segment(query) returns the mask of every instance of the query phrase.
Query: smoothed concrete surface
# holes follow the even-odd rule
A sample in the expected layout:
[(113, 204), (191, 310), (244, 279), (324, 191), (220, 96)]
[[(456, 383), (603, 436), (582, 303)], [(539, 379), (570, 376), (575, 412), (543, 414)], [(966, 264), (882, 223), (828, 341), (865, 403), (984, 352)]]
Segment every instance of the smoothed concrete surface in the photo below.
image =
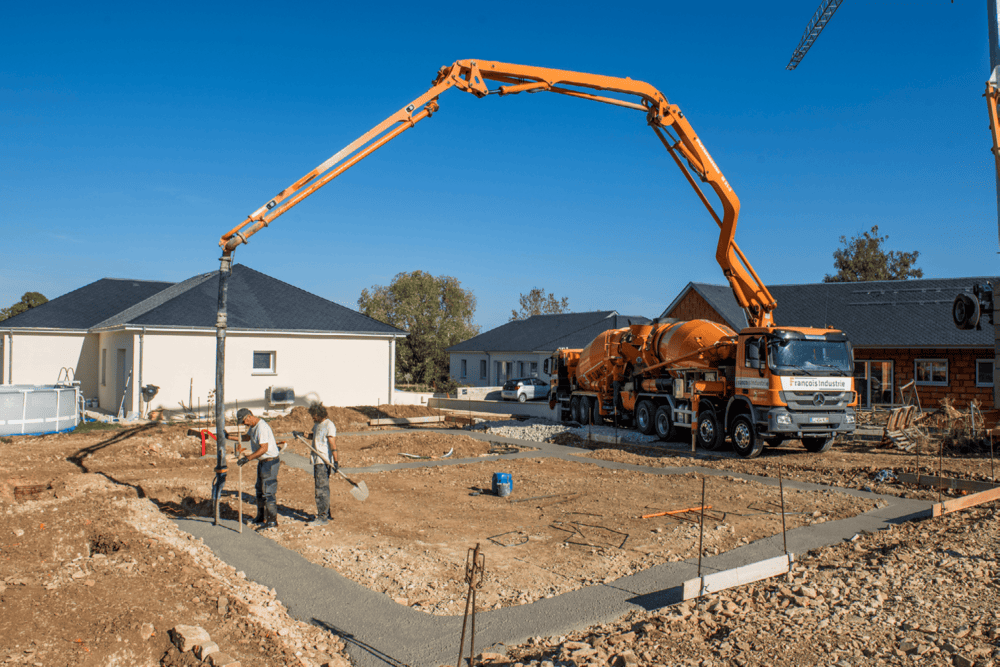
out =
[[(320, 626), (343, 637), (352, 661), (360, 667), (435, 667), (456, 662), (463, 617), (433, 616), (393, 602), (387, 595), (370, 590), (248, 529), (239, 534), (237, 521), (222, 521), (214, 527), (210, 518), (197, 517), (174, 519), (180, 528), (199, 538), (220, 558), (254, 581), (274, 590), (293, 618)], [(607, 584), (593, 585), (530, 604), (476, 613), (476, 652), (495, 645), (517, 645), (534, 636), (558, 636), (597, 624), (611, 622), (631, 611), (652, 610), (680, 602), (682, 582), (697, 577), (697, 559), (659, 565)], [(901, 522), (930, 516), (931, 503), (786, 479), (783, 484), (789, 489), (824, 490), (889, 503), (851, 518), (790, 530), (787, 534), (788, 552), (799, 554), (841, 542), (863, 531), (873, 532)], [(499, 458), (552, 457), (600, 466), (666, 476), (694, 472), (712, 476), (731, 476), (777, 486), (776, 479), (692, 466), (661, 468), (597, 460), (573, 455), (587, 451), (548, 443), (529, 442), (474, 432), (462, 431), (474, 438), (535, 448), (515, 454), (452, 460), (411, 461), (362, 469), (344, 469), (349, 474), (495, 460)], [(781, 555), (784, 551), (781, 533), (702, 560), (703, 573), (725, 570)], [(311, 471), (308, 459), (286, 451), (281, 460), (286, 464)]]

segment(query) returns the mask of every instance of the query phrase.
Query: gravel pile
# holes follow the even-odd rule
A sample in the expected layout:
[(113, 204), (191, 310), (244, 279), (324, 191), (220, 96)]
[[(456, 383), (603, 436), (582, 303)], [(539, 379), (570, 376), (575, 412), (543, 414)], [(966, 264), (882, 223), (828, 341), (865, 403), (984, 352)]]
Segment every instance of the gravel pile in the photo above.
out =
[(525, 421), (512, 420), (483, 422), (470, 428), (473, 430), (482, 431), (489, 434), (525, 440), (542, 442), (559, 434), (570, 430), (567, 425), (560, 424), (548, 419), (540, 418), (533, 418)]
[(995, 547), (999, 532), (996, 509), (978, 508), (933, 520), (912, 522), (803, 556), (790, 577), (777, 577), (657, 611), (634, 613), (616, 623), (600, 625), (562, 637), (534, 637), (525, 645), (508, 648), (508, 656), (490, 655), (484, 664), (500, 667), (575, 667), (696, 665), (703, 667), (743, 666), (796, 667), (800, 665), (949, 665), (965, 667), (991, 667), (1000, 659), (997, 580), (1000, 569)]
[(659, 441), (655, 435), (648, 436), (632, 430), (616, 429), (612, 426), (580, 426), (575, 423), (569, 424), (558, 423), (548, 419), (540, 418), (534, 418), (524, 421), (513, 420), (484, 422), (474, 425), (471, 429), (505, 437), (541, 442), (546, 441), (562, 433), (570, 433), (585, 440), (591, 435), (613, 438), (617, 435), (621, 439), (629, 442), (640, 443), (654, 443)]

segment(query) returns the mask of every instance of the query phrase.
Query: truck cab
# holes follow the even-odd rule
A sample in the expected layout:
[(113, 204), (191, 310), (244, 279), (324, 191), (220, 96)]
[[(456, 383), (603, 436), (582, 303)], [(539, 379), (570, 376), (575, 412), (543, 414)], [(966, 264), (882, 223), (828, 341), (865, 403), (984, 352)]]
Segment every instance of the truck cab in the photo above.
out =
[[(759, 438), (770, 444), (793, 438), (800, 439), (808, 451), (821, 452), (827, 450), (835, 436), (854, 432), (856, 396), (853, 385), (853, 352), (846, 334), (837, 330), (803, 328), (767, 327), (745, 329), (739, 333), (733, 393), (726, 408), (726, 423), (737, 450), (763, 446), (753, 441)], [(741, 414), (746, 418), (740, 428), (736, 423)]]

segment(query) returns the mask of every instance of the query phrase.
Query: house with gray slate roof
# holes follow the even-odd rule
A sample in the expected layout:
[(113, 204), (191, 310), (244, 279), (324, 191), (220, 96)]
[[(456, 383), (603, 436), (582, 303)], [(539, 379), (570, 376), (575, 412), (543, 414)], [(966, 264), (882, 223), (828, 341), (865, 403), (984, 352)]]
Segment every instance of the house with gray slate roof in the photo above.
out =
[(536, 315), (523, 320), (513, 321), (445, 349), (450, 358), (450, 376), (461, 384), (475, 387), (500, 386), (509, 379), (535, 377), (547, 382), (550, 376), (543, 372), (543, 361), (558, 348), (583, 348), (602, 332), (635, 324), (648, 324), (650, 319), (640, 316), (623, 316), (614, 311), (583, 312), (552, 315)]
[[(209, 272), (178, 283), (105, 278), (0, 322), (0, 380), (4, 384), (50, 385), (68, 376), (79, 382), (82, 395), (112, 413), (137, 413), (161, 406), (169, 411), (202, 407), (205, 413), (215, 388), (216, 322), (219, 272)], [(356, 405), (392, 403), (394, 388), (395, 342), (407, 333), (242, 265), (234, 265), (228, 289), (225, 387), (227, 404), (261, 410), (273, 406), (280, 389), (292, 389), (297, 406), (317, 398), (328, 405)], [(159, 391), (149, 404), (140, 403), (140, 386), (155, 385)]]
[[(900, 402), (899, 388), (914, 380), (922, 407), (936, 409), (941, 398), (951, 397), (957, 407), (964, 408), (975, 398), (988, 410), (994, 408), (994, 327), (984, 322), (981, 330), (958, 330), (953, 323), (951, 311), (954, 298), (961, 292), (970, 292), (972, 285), (988, 282), (998, 285), (996, 276), (943, 279), (778, 285), (768, 287), (778, 305), (774, 313), (774, 323), (800, 326), (831, 327), (845, 331), (854, 346), (856, 386), (862, 407)], [(747, 321), (729, 286), (689, 283), (660, 315), (682, 319), (705, 319), (726, 324), (737, 331), (746, 326)]]

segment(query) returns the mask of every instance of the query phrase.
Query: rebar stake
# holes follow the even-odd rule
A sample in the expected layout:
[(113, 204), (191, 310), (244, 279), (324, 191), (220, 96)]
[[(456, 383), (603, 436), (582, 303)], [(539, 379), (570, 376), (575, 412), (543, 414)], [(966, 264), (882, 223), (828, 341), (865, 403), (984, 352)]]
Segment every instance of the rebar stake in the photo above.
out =
[(474, 549), (469, 549), (467, 557), (465, 579), (469, 586), (463, 620), (459, 654), (456, 667), (461, 667), (467, 623), (470, 612), (470, 602), (472, 618), (470, 644), (469, 666), (474, 667), (475, 653), (474, 647), (475, 639), (475, 617), (476, 591), (482, 586), (485, 557), (480, 551), (480, 546), (478, 542)]
[(779, 488), (781, 507), (783, 541), (784, 554), (787, 557), (788, 552), (787, 545), (786, 524), (785, 517), (785, 507), (783, 491), (783, 485), (782, 466), (778, 465)]
[(991, 464), (991, 483), (995, 485), (996, 483), (994, 469), (994, 456), (993, 429), (990, 429), (990, 442)]
[[(944, 444), (944, 439), (942, 439), (940, 445), (939, 462), (939, 466), (938, 475), (939, 481), (942, 477), (943, 462)], [(939, 495), (938, 502), (941, 503), (943, 494), (943, 487), (939, 485)]]
[(706, 483), (706, 479), (703, 475), (702, 482), (702, 501), (700, 510), (700, 530), (699, 547), (698, 576), (700, 580), (702, 576), (702, 558), (703, 548), (704, 526), (705, 495)]

